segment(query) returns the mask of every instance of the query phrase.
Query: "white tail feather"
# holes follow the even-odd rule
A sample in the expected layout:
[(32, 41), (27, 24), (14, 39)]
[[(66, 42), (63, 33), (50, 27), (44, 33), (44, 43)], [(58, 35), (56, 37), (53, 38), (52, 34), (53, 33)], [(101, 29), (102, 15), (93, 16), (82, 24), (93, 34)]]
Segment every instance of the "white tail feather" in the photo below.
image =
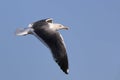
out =
[(18, 28), (15, 33), (17, 36), (24, 36), (28, 34), (31, 34), (32, 28)]

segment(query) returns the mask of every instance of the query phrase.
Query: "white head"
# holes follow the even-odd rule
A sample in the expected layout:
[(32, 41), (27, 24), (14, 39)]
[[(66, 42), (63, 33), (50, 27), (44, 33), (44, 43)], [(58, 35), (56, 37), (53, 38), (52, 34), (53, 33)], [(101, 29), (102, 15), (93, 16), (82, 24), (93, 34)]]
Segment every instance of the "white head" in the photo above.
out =
[(61, 24), (53, 23), (49, 23), (50, 29), (58, 31), (56, 30), (62, 30), (62, 29), (66, 30), (70, 29), (68, 27), (64, 26)]

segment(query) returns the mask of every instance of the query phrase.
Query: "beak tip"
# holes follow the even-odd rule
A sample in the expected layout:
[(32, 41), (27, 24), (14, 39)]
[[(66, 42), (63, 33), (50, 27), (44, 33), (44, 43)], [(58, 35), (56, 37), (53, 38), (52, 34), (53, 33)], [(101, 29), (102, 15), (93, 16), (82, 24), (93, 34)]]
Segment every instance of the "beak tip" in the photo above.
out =
[(69, 27), (66, 27), (66, 30), (69, 30)]

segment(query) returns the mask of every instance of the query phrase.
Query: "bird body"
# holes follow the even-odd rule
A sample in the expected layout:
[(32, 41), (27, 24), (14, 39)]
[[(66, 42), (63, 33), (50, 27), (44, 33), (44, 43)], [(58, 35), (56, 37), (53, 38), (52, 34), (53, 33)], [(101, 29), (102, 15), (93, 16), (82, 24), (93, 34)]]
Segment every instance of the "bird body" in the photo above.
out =
[(67, 74), (68, 74), (69, 68), (68, 63), (68, 59), (65, 45), (62, 35), (57, 31), (61, 29), (66, 29), (67, 31), (68, 27), (66, 27), (60, 24), (54, 23), (53, 24), (53, 20), (51, 18), (47, 18), (47, 19), (40, 20), (35, 22), (31, 24), (29, 24), (28, 28), (21, 29), (17, 29), (16, 31), (16, 35), (20, 36), (24, 36), (28, 34), (31, 34), (35, 36), (48, 47), (51, 51), (53, 57), (56, 62), (57, 64), (58, 62), (58, 64), (63, 71), (64, 72)]

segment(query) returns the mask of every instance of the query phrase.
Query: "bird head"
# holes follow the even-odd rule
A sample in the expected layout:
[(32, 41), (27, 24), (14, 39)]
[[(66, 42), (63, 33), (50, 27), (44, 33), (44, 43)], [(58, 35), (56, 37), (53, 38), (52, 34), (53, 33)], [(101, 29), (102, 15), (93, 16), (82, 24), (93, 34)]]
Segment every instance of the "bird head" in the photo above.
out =
[(65, 26), (61, 25), (63, 24), (53, 23), (51, 26), (52, 29), (57, 31), (60, 30), (68, 30), (69, 28)]

